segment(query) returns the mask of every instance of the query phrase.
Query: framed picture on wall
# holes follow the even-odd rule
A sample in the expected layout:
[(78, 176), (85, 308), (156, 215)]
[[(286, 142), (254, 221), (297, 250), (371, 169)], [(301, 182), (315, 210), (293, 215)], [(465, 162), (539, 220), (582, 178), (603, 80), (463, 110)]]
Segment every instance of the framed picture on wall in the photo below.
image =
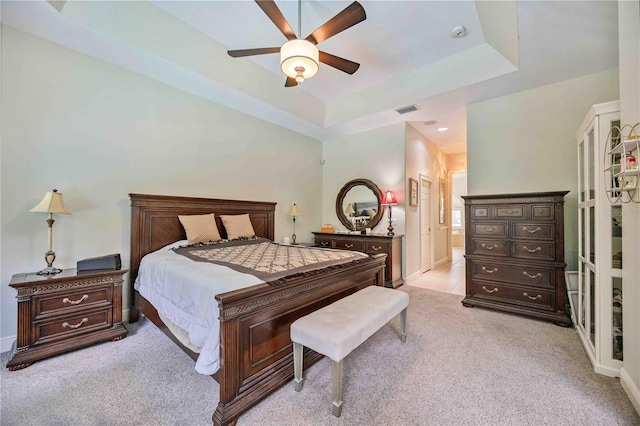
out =
[(409, 206), (417, 206), (418, 204), (418, 181), (412, 178), (409, 178)]
[(439, 189), (438, 193), (439, 205), (439, 224), (445, 224), (446, 218), (445, 194), (446, 186), (446, 180), (443, 178), (439, 178)]

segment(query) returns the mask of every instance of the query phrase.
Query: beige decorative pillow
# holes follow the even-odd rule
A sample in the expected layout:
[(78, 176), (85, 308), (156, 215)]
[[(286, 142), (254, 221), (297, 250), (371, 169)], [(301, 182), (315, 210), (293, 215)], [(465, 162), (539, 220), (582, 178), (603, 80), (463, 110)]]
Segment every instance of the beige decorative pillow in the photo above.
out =
[(212, 241), (219, 241), (221, 239), (215, 220), (215, 216), (212, 212), (211, 214), (199, 215), (179, 215), (178, 217), (186, 233), (188, 244), (204, 243)]
[(243, 214), (241, 215), (221, 215), (220, 217), (227, 233), (227, 238), (231, 240), (234, 239), (245, 237), (249, 238), (255, 236), (255, 232), (249, 218), (249, 214)]

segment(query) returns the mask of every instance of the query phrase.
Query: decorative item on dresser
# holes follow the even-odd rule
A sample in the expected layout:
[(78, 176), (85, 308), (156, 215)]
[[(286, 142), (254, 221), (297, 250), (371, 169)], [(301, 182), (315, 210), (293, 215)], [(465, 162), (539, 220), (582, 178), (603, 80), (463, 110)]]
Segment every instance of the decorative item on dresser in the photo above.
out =
[(569, 191), (532, 193), (464, 196), (466, 216), (465, 248), (466, 268), (466, 296), (462, 302), (465, 307), (477, 306), (494, 309), (550, 321), (562, 326), (571, 326), (571, 321), (567, 312), (567, 298), (564, 277), (564, 197)]
[(17, 341), (6, 368), (13, 371), (24, 368), (41, 359), (107, 340), (120, 340), (128, 333), (122, 322), (122, 290), (123, 276), (128, 270), (93, 271), (84, 273), (73, 269), (65, 269), (57, 275), (45, 277), (34, 273), (23, 273), (14, 275), (9, 285), (17, 290), (18, 308), (18, 326)]
[(396, 200), (395, 196), (391, 190), (387, 190), (383, 196), (382, 205), (387, 206), (388, 210), (388, 219), (389, 223), (387, 236), (394, 236), (392, 222), (392, 206), (396, 205), (398, 204)]
[(315, 245), (320, 247), (358, 251), (372, 255), (373, 254), (385, 253), (387, 255), (385, 267), (385, 286), (395, 288), (405, 283), (402, 277), (402, 243), (403, 235), (396, 235), (392, 236), (382, 235), (343, 234), (339, 233), (313, 232), (315, 236)]

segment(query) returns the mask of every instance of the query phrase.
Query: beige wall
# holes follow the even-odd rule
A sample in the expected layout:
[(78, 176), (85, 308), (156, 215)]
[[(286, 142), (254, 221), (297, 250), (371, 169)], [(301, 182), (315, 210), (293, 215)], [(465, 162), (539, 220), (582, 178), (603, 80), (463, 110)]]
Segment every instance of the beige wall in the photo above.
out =
[(322, 186), (322, 144), (318, 141), (221, 106), (5, 26), (2, 36), (1, 233), (1, 334), (3, 346), (16, 332), (16, 292), (8, 286), (12, 274), (38, 270), (45, 266), (43, 257), (47, 247), (46, 216), (29, 212), (52, 187), (60, 190), (72, 215), (55, 217), (54, 242), (58, 267), (75, 267), (77, 259), (119, 252), (125, 266), (129, 261), (130, 217), (128, 192), (271, 201), (276, 202), (276, 239), (291, 234), (292, 223), (287, 215), (291, 203), (297, 203), (301, 212), (296, 228), (300, 241), (310, 241), (310, 232), (321, 226)]
[[(621, 383), (640, 414), (640, 310), (636, 308), (640, 305), (640, 204), (636, 203), (623, 204), (623, 296), (624, 300), (623, 315), (624, 360), (621, 372)], [(620, 1), (618, 5), (619, 25), (619, 66), (621, 121), (622, 125), (640, 123), (640, 5), (638, 1)], [(640, 201), (640, 194), (636, 193), (636, 201)]]
[[(410, 178), (415, 178), (420, 184), (420, 174), (429, 179), (432, 183), (430, 192), (431, 232), (432, 240), (433, 264), (447, 260), (449, 251), (448, 247), (449, 221), (443, 225), (438, 224), (438, 186), (439, 178), (447, 178), (446, 155), (433, 144), (411, 126), (406, 125), (406, 182)], [(410, 279), (420, 277), (420, 210), (424, 206), (412, 207), (407, 204), (406, 211), (406, 248), (405, 252), (406, 262), (406, 276)]]
[(613, 69), (473, 104), (468, 107), (467, 122), (468, 194), (473, 195), (499, 193), (509, 193), (570, 190), (565, 199), (565, 258), (569, 270), (577, 270), (577, 157), (575, 133), (592, 104), (618, 99), (618, 69)]

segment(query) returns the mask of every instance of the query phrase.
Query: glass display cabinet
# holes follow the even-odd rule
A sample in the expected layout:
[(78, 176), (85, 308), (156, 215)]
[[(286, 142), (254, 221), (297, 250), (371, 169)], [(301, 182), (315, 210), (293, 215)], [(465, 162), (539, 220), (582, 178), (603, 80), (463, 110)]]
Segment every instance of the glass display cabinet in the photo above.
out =
[(622, 312), (623, 308), (622, 257), (622, 199), (619, 188), (616, 184), (620, 166), (612, 166), (620, 161), (621, 154), (612, 149), (620, 144), (620, 124), (619, 101), (593, 105), (576, 134), (578, 161), (578, 229), (579, 234), (578, 267), (578, 303), (576, 315), (576, 328), (596, 373), (619, 378), (623, 357), (622, 337), (623, 333)]

